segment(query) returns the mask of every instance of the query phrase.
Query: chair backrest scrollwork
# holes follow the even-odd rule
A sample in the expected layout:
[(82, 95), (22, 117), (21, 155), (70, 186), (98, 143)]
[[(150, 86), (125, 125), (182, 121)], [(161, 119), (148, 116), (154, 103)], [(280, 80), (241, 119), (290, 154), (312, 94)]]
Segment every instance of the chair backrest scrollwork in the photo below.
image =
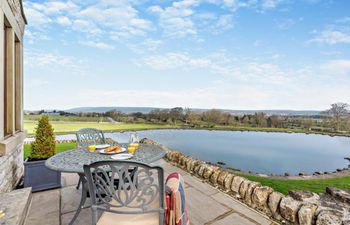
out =
[(78, 147), (86, 148), (87, 147), (90, 145), (102, 144), (106, 143), (104, 135), (104, 133), (100, 130), (93, 128), (84, 128), (77, 131), (76, 135), (77, 139), (77, 143)]
[(163, 168), (156, 166), (152, 166), (138, 162), (128, 161), (101, 161), (89, 165), (85, 165), (84, 170), (88, 185), (93, 207), (96, 207), (98, 210), (126, 214), (136, 214), (158, 212), (163, 216), (164, 210), (164, 181)]

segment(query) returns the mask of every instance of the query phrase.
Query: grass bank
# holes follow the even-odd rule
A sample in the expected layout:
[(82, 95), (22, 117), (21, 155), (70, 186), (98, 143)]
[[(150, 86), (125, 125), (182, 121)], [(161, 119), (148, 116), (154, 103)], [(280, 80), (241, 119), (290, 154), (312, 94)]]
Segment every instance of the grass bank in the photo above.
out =
[(241, 127), (223, 126), (216, 126), (212, 128), (200, 128), (198, 129), (216, 130), (220, 130), (239, 131), (266, 132), (270, 132), (289, 133), (297, 133), (312, 134), (316, 134), (334, 136), (341, 136), (350, 137), (350, 133), (334, 133), (330, 132), (314, 131), (310, 131), (302, 129), (281, 128), (257, 127)]
[[(59, 143), (61, 144), (56, 144), (56, 154), (62, 152), (73, 149), (77, 148), (76, 147), (76, 143)], [(30, 144), (24, 144), (24, 159), (25, 159), (29, 156), (30, 152), (31, 149)]]
[[(105, 117), (96, 117), (78, 116), (71, 116), (73, 115), (68, 116), (54, 115), (49, 115), (49, 120), (52, 121), (58, 121), (77, 122), (109, 122), (109, 120)], [(43, 116), (41, 115), (24, 115), (24, 120), (27, 121), (37, 121)]]
[(325, 192), (326, 187), (335, 187), (343, 189), (350, 189), (350, 176), (343, 177), (329, 178), (320, 179), (300, 180), (287, 180), (283, 179), (267, 178), (250, 175), (245, 174), (237, 172), (234, 173), (238, 175), (246, 178), (252, 181), (260, 182), (263, 185), (272, 187), (276, 191), (280, 192), (287, 195), (289, 190), (308, 190), (316, 193), (320, 193)]
[[(298, 180), (287, 180), (266, 178), (255, 176), (243, 174), (244, 173), (234, 172), (238, 175), (246, 178), (252, 181), (260, 182), (263, 185), (272, 187), (276, 191), (278, 191), (284, 194), (287, 194), (289, 190), (308, 190), (316, 193), (320, 193), (325, 192), (325, 188), (328, 186), (337, 187), (343, 189), (350, 189), (350, 177), (342, 177), (322, 179)], [(60, 143), (56, 145), (56, 153), (62, 152), (76, 148), (76, 143)], [(24, 158), (28, 157), (30, 152), (30, 144), (24, 144)]]
[[(180, 128), (180, 126), (171, 125), (155, 124), (145, 124), (123, 123), (119, 124), (105, 123), (82, 122), (62, 122), (50, 121), (54, 129), (54, 134), (65, 134), (74, 133), (80, 129), (86, 127), (99, 129), (106, 132), (116, 131), (135, 130), (140, 130), (161, 129), (173, 129)], [(33, 136), (35, 127), (37, 126), (37, 121), (24, 121), (24, 127), (28, 132), (28, 136)]]

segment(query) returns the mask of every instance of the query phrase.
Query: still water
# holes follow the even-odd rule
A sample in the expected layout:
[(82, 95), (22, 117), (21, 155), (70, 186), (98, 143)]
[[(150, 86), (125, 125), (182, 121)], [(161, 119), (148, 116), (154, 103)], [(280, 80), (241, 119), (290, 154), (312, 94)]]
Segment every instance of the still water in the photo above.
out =
[[(299, 172), (310, 173), (317, 171), (333, 171), (338, 168), (348, 167), (349, 163), (344, 157), (350, 157), (350, 138), (344, 137), (332, 137), (324, 135), (281, 133), (251, 132), (227, 131), (187, 130), (150, 130), (137, 132), (140, 138), (147, 137), (169, 147), (180, 151), (195, 158), (216, 163), (220, 161), (224, 162), (228, 168), (229, 167), (240, 169), (246, 171), (251, 171), (268, 174), (283, 174), (287, 172), (291, 174), (298, 174)], [(105, 137), (110, 137), (120, 142), (127, 142), (130, 135), (129, 131), (124, 133), (107, 133)], [(56, 139), (72, 139), (73, 135), (61, 135)]]

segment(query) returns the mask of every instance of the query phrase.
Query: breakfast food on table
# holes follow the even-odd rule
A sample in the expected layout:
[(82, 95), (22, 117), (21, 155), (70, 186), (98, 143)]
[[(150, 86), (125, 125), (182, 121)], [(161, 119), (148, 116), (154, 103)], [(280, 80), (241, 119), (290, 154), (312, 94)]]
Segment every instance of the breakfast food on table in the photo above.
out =
[(123, 149), (119, 146), (111, 146), (107, 148), (103, 151), (106, 153), (116, 153), (121, 151)]

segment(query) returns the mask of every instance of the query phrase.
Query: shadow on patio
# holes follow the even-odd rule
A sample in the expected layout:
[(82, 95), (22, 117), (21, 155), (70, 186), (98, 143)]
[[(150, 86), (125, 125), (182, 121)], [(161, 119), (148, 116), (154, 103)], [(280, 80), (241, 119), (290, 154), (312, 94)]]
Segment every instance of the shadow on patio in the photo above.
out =
[[(266, 225), (276, 224), (259, 213), (249, 208), (238, 201), (214, 188), (208, 184), (204, 183), (199, 179), (180, 169), (162, 160), (157, 163), (164, 168), (165, 176), (174, 171), (178, 172), (183, 176), (185, 181), (186, 205), (190, 220), (190, 224), (195, 225), (209, 224), (218, 225), (234, 224), (241, 225), (255, 225), (259, 224)], [(60, 225), (58, 224), (67, 225), (73, 216), (79, 204), (81, 194), (81, 190), (75, 189), (79, 178), (76, 174), (62, 173), (63, 187), (58, 189), (35, 193), (34, 192), (32, 202), (25, 225)], [(91, 224), (91, 212), (88, 206), (90, 203), (88, 198), (86, 205), (75, 222), (74, 225), (86, 225)]]

